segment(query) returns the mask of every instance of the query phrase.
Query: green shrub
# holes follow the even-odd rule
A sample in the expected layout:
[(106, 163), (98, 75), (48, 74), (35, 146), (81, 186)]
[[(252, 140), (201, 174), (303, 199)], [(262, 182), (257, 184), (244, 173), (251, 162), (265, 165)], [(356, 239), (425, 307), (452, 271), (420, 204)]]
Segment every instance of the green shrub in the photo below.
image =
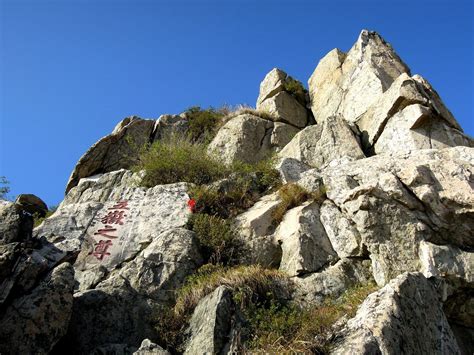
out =
[(212, 140), (220, 126), (220, 122), (224, 115), (220, 112), (212, 108), (202, 109), (198, 106), (194, 106), (185, 111), (186, 116), (189, 121), (189, 126), (188, 131), (189, 137), (192, 142), (208, 143)]
[(229, 168), (226, 180), (210, 186), (198, 186), (192, 187), (189, 191), (190, 196), (196, 200), (196, 212), (219, 216), (223, 218), (231, 218), (249, 208), (259, 199), (261, 195), (280, 186), (280, 177), (278, 172), (272, 166), (272, 159), (268, 159), (255, 164), (235, 163)]
[(188, 228), (196, 233), (197, 238), (200, 244), (204, 258), (213, 264), (217, 264), (221, 263), (226, 265), (231, 263), (239, 253), (240, 246), (231, 222), (217, 216), (210, 215), (199, 213), (194, 213), (190, 218), (188, 222)]
[(328, 299), (323, 305), (303, 308), (293, 304), (283, 304), (274, 298), (270, 300), (269, 305), (251, 304), (243, 311), (248, 321), (247, 333), (251, 335), (243, 346), (250, 352), (263, 353), (314, 353), (323, 354), (329, 352), (330, 338), (332, 331), (332, 327), (342, 316), (346, 315), (351, 319), (355, 314), (358, 307), (370, 293), (374, 292), (378, 288), (372, 283), (360, 285), (347, 290), (339, 299)]
[(206, 146), (202, 143), (194, 143), (183, 137), (176, 135), (172, 135), (161, 140), (154, 142), (151, 146), (143, 148), (140, 154), (138, 165), (134, 167), (134, 170), (145, 170), (145, 175), (141, 182), (142, 186), (151, 187), (162, 184), (181, 182), (188, 182), (196, 184), (206, 184), (221, 178), (226, 174), (227, 168), (221, 163), (207, 155), (206, 150)]
[(281, 222), (286, 212), (290, 209), (296, 207), (300, 205), (304, 202), (312, 199), (315, 200), (319, 200), (325, 193), (325, 189), (320, 189), (320, 191), (314, 192), (309, 192), (299, 185), (293, 183), (289, 183), (282, 186), (278, 191), (281, 201), (277, 208), (273, 211), (272, 216), (273, 220), (277, 223)]
[(289, 77), (284, 83), (283, 86), (284, 86), (284, 90), (291, 94), (303, 107), (306, 107), (306, 96), (307, 90), (306, 90), (301, 82), (295, 79)]

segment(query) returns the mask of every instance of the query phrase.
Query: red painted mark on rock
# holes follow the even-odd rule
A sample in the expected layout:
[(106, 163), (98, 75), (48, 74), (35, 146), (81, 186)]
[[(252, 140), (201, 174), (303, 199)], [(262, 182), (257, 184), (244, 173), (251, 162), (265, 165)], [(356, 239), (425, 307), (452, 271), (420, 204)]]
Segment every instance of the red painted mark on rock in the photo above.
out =
[(195, 211), (196, 201), (193, 199), (189, 199), (187, 204), (190, 211), (193, 212)]
[(91, 254), (101, 261), (103, 260), (105, 256), (109, 256), (110, 254), (111, 253), (107, 252), (108, 248), (113, 245), (111, 240), (100, 240), (95, 246), (94, 251), (89, 254)]

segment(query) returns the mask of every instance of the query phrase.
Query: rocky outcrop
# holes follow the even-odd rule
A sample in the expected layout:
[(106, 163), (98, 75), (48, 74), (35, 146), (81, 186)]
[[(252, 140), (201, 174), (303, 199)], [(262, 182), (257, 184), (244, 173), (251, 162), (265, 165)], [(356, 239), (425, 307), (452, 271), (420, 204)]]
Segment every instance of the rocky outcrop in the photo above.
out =
[(257, 110), (268, 112), (278, 121), (284, 122), (299, 128), (304, 128), (309, 122), (310, 118), (306, 109), (307, 101), (306, 92), (299, 82), (289, 76), (282, 70), (274, 68), (265, 77), (260, 86), (260, 91), (256, 106)]
[(271, 155), (271, 153), (282, 148), (291, 140), (298, 130), (290, 125), (279, 122), (274, 122), (249, 114), (243, 114), (233, 118), (222, 127), (210, 144), (208, 148), (208, 152), (217, 159), (227, 164), (237, 161), (249, 163), (255, 163)]
[(377, 33), (363, 30), (355, 44), (346, 55), (342, 52), (336, 49), (327, 54), (320, 62), (308, 82), (311, 101), (311, 109), (317, 122), (321, 123), (329, 117), (336, 115), (340, 115), (350, 122), (355, 122), (391, 85), (398, 76), (403, 73), (409, 73), (409, 69), (401, 60), (389, 44), (382, 39)]
[(21, 194), (16, 197), (15, 204), (19, 206), (21, 210), (33, 215), (36, 214), (43, 218), (48, 210), (46, 203), (38, 197), (32, 194)]
[[(472, 226), (473, 202), (472, 177), (470, 171), (474, 157), (472, 148), (457, 147), (440, 150), (422, 150), (410, 155), (401, 155), (396, 157), (376, 156), (328, 168), (321, 173), (314, 171), (306, 172), (321, 177), (326, 188), (328, 197), (338, 209), (333, 217), (322, 219), (328, 234), (332, 236), (333, 247), (343, 255), (366, 248), (371, 260), (375, 279), (381, 286), (404, 271), (420, 271), (420, 245), (421, 241), (461, 248), (466, 252), (472, 251)], [(344, 250), (331, 231), (339, 230), (341, 222), (347, 237), (346, 247), (353, 250)], [(360, 235), (360, 247), (356, 245)]]
[(190, 325), (186, 332), (189, 338), (186, 344), (186, 348), (183, 354), (220, 354), (229, 338), (231, 328), (232, 296), (230, 290), (224, 286), (220, 286), (212, 293), (202, 299), (195, 309), (190, 321)]
[(282, 151), (278, 154), (280, 158), (290, 158), (298, 160), (305, 164), (322, 169), (334, 160), (346, 158), (351, 160), (364, 158), (365, 156), (361, 149), (357, 138), (346, 121), (340, 117), (330, 117), (320, 124), (307, 127), (296, 135), (285, 147)]
[(66, 194), (72, 188), (78, 184), (80, 179), (91, 176), (130, 167), (134, 163), (138, 153), (137, 148), (142, 146), (146, 143), (150, 142), (155, 124), (155, 120), (145, 120), (141, 119), (136, 116), (132, 116), (126, 118), (119, 123), (111, 134), (104, 137), (94, 144), (79, 160), (70, 176), (66, 189)]
[(368, 354), (396, 354), (400, 353), (413, 354), (459, 354), (460, 350), (443, 311), (437, 290), (420, 273), (406, 273), (397, 277), (379, 291), (370, 295), (364, 302), (353, 319), (349, 320), (346, 326), (336, 337), (336, 344), (330, 354), (345, 354), (349, 353)]
[(280, 199), (277, 192), (263, 197), (249, 209), (235, 218), (235, 226), (243, 245), (247, 251), (242, 257), (242, 262), (249, 264), (258, 264), (269, 267), (279, 265), (281, 258), (281, 248), (275, 238), (274, 233), (276, 228), (276, 224), (273, 217), (273, 214), (280, 204)]
[(337, 260), (337, 255), (333, 249), (324, 229), (319, 219), (319, 206), (317, 202), (307, 202), (300, 206), (292, 209), (287, 212), (275, 233), (275, 237), (281, 245), (282, 251), (282, 257), (279, 269), (285, 272), (291, 276), (295, 276), (317, 271), (328, 264)]
[[(189, 201), (189, 183), (181, 182), (147, 188), (138, 186), (144, 174), (125, 170), (137, 159), (138, 147), (175, 134), (187, 135), (191, 117), (188, 113), (161, 116), (157, 121), (130, 117), (120, 122), (111, 134), (101, 139), (84, 154), (71, 175), (65, 198), (56, 211), (32, 232), (33, 215), (44, 216), (48, 207), (35, 195), (20, 195), (15, 203), (0, 200), (0, 353), (161, 354), (176, 353), (238, 353), (248, 351), (252, 319), (244, 308), (250, 302), (258, 310), (270, 305), (269, 314), (293, 309), (292, 301), (322, 313), (329, 304), (341, 308), (336, 299), (360, 284), (376, 283), (383, 288), (369, 296), (352, 319), (341, 317), (329, 331), (311, 336), (318, 341), (324, 338), (333, 340), (331, 351), (335, 354), (358, 353), (470, 354), (473, 348), (474, 310), (474, 213), (473, 140), (465, 134), (432, 86), (421, 76), (413, 75), (390, 46), (378, 34), (364, 30), (347, 54), (335, 49), (322, 58), (309, 81), (310, 99), (302, 86), (282, 71), (274, 68), (262, 81), (256, 111), (247, 109), (221, 119), (223, 124), (208, 147), (208, 154), (230, 166), (236, 161), (255, 163), (278, 152), (275, 164), (283, 183), (299, 184), (302, 196), (289, 196), (273, 190), (263, 191), (256, 181), (267, 177), (263, 172), (252, 172), (242, 188), (239, 172), (204, 187), (216, 196), (236, 190), (245, 196), (232, 196), (231, 200), (259, 201), (230, 221), (232, 242), (238, 250), (227, 266), (200, 270), (224, 270), (223, 286), (215, 288), (214, 278), (206, 285), (207, 271), (197, 277), (205, 295), (184, 317), (174, 319), (170, 312), (186, 279), (207, 261), (201, 256), (203, 232), (187, 230), (189, 217), (211, 200)], [(219, 206), (219, 217), (233, 216), (237, 206)], [(283, 290), (268, 282), (268, 275), (287, 281)], [(253, 270), (254, 274), (232, 275), (234, 264), (245, 264), (236, 270)], [(270, 271), (246, 266), (255, 264), (277, 269)], [(275, 217), (282, 207), (288, 209), (281, 220)], [(290, 308), (274, 308), (276, 299)], [(180, 329), (168, 344), (168, 333)], [(181, 324), (172, 324), (178, 319), (187, 319)]]

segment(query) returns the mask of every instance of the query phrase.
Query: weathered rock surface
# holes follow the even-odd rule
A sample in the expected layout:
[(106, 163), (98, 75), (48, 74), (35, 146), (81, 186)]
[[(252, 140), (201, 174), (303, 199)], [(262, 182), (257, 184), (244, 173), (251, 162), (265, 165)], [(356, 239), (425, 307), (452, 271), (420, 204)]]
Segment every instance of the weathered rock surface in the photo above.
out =
[(229, 339), (229, 335), (231, 328), (232, 298), (230, 290), (224, 286), (220, 286), (212, 293), (202, 299), (195, 309), (190, 321), (190, 325), (186, 332), (189, 337), (184, 354), (219, 354)]
[(298, 181), (301, 177), (302, 173), (303, 173), (311, 168), (308, 165), (296, 159), (283, 157), (283, 158), (278, 159), (277, 164), (276, 162), (275, 169), (279, 170), (281, 180), (284, 184)]
[(285, 91), (282, 91), (272, 97), (268, 98), (260, 104), (257, 108), (278, 117), (278, 120), (292, 125), (299, 128), (304, 128), (308, 122), (308, 114), (305, 107), (300, 104), (295, 98)]
[(0, 200), (0, 244), (4, 244), (26, 240), (31, 237), (31, 231), (33, 227), (33, 220), (32, 216), (24, 212), (17, 204), (7, 201)]
[(386, 153), (393, 154), (423, 149), (441, 149), (453, 146), (465, 146), (474, 147), (474, 142), (460, 131), (447, 125), (444, 120), (436, 116), (428, 107), (417, 104), (408, 106), (401, 111), (392, 116), (387, 123), (383, 131), (374, 146), (374, 150), (376, 154), (382, 154)]
[(353, 319), (349, 320), (346, 326), (338, 335), (336, 346), (332, 349), (331, 354), (345, 354), (349, 353), (368, 354), (459, 354), (460, 350), (443, 311), (436, 289), (420, 273), (406, 273), (397, 277), (379, 291), (370, 295), (364, 302)]
[(366, 284), (373, 281), (370, 260), (351, 259), (343, 258), (335, 264), (328, 267), (322, 271), (301, 277), (295, 278), (296, 288), (294, 298), (301, 303), (308, 305), (321, 305), (329, 297), (336, 298), (343, 294), (345, 290), (359, 284)]
[(72, 294), (74, 283), (74, 272), (72, 266), (66, 262), (53, 269), (49, 276), (28, 294), (15, 299), (2, 316), (0, 322), (0, 351), (5, 354), (32, 353), (49, 353), (58, 340), (65, 334), (71, 313), (73, 298)]
[(66, 194), (72, 188), (78, 184), (80, 179), (82, 178), (130, 167), (134, 163), (138, 153), (135, 148), (140, 147), (151, 140), (155, 124), (155, 120), (147, 120), (141, 119), (136, 116), (131, 116), (123, 120), (119, 123), (111, 134), (102, 138), (91, 147), (79, 160), (70, 176), (66, 189)]
[[(328, 168), (320, 173), (314, 172), (317, 177), (321, 175), (329, 198), (338, 208), (347, 222), (343, 222), (354, 227), (360, 236), (360, 247), (366, 248), (371, 260), (375, 279), (381, 286), (404, 271), (420, 271), (419, 244), (423, 241), (437, 244), (457, 247), (466, 252), (471, 253), (473, 247), (472, 242), (474, 195), (472, 184), (473, 148), (457, 147), (440, 150), (424, 150), (394, 157), (376, 156)], [(339, 218), (328, 218), (324, 227), (329, 230), (338, 228)], [(350, 241), (359, 238), (351, 226)], [(333, 239), (335, 248), (342, 252), (337, 242)], [(306, 174), (313, 173), (310, 169)]]
[(46, 203), (38, 197), (32, 194), (21, 194), (16, 197), (15, 203), (23, 210), (31, 214), (37, 214), (41, 217), (45, 217), (44, 216), (48, 210)]
[(317, 271), (328, 264), (337, 260), (337, 255), (333, 249), (324, 229), (319, 219), (319, 206), (317, 202), (307, 202), (300, 206), (292, 209), (287, 212), (275, 233), (275, 237), (281, 245), (282, 251), (282, 259), (279, 269), (285, 272), (291, 276), (295, 276)]
[(328, 165), (331, 161), (342, 158), (357, 159), (365, 158), (365, 156), (361, 149), (358, 141), (356, 137), (346, 121), (340, 117), (330, 117), (320, 124), (306, 127), (293, 138), (278, 155), (282, 158), (293, 158), (313, 167), (322, 168)]
[(152, 342), (148, 339), (144, 339), (141, 344), (139, 349), (132, 354), (135, 355), (170, 355), (170, 353), (162, 348), (162, 347)]
[(389, 44), (384, 41), (377, 33), (363, 30), (358, 39), (347, 55), (336, 49), (332, 51), (321, 60), (309, 81), (309, 90), (311, 101), (311, 108), (317, 122), (320, 123), (329, 117), (336, 115), (341, 115), (350, 122), (355, 122), (390, 86), (395, 79), (402, 73), (409, 73), (409, 70), (397, 55)]
[(283, 148), (293, 137), (297, 130), (293, 127), (287, 124), (277, 123), (249, 114), (243, 114), (233, 118), (222, 127), (210, 144), (207, 152), (226, 164), (230, 164), (235, 161), (240, 161), (250, 163), (255, 163), (269, 156), (272, 152)]
[(274, 233), (276, 228), (276, 224), (273, 217), (274, 212), (280, 204), (280, 199), (277, 193), (262, 197), (253, 207), (236, 217), (235, 222), (236, 229), (247, 252), (243, 256), (243, 262), (249, 264), (259, 264), (265, 266), (278, 266), (281, 258), (281, 249), (274, 237)]

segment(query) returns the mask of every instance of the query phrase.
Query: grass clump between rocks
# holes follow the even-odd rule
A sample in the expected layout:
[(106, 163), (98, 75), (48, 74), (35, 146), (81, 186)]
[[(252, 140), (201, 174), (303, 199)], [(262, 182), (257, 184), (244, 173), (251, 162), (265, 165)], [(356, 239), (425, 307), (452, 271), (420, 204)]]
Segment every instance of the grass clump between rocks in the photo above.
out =
[(198, 213), (190, 216), (188, 223), (188, 228), (196, 233), (197, 238), (201, 247), (202, 254), (206, 260), (213, 264), (231, 264), (238, 255), (240, 251), (241, 247), (233, 227), (231, 221), (217, 216)]
[(225, 176), (227, 169), (223, 164), (208, 156), (206, 150), (206, 145), (202, 143), (192, 141), (185, 137), (177, 135), (170, 135), (142, 149), (139, 155), (138, 163), (134, 168), (135, 171), (144, 170), (145, 174), (141, 182), (141, 186), (150, 187), (162, 184), (166, 184), (180, 182), (187, 182), (200, 185), (212, 182)]
[(219, 129), (222, 125), (222, 120), (224, 116), (222, 112), (211, 107), (207, 109), (202, 109), (198, 106), (192, 106), (184, 112), (189, 123), (188, 132), (189, 139), (193, 142), (208, 143), (213, 139)]
[(282, 186), (278, 191), (281, 202), (273, 212), (272, 215), (273, 220), (277, 223), (279, 223), (282, 221), (285, 214), (289, 209), (296, 207), (309, 200), (313, 200), (318, 201), (324, 196), (326, 191), (323, 187), (319, 191), (313, 192), (309, 192), (305, 189), (299, 185), (294, 183), (289, 183)]
[(306, 90), (301, 82), (297, 80), (290, 77), (288, 77), (286, 81), (283, 84), (284, 90), (294, 97), (304, 108), (306, 105), (306, 98), (307, 90)]
[(177, 315), (182, 315), (191, 312), (197, 305), (202, 298), (211, 293), (219, 286), (228, 286), (234, 293), (239, 295), (239, 304), (244, 307), (252, 302), (252, 298), (258, 297), (262, 298), (278, 294), (281, 289), (291, 290), (291, 283), (287, 275), (275, 269), (266, 269), (259, 265), (228, 267), (217, 265), (204, 265), (193, 275), (189, 277), (186, 283), (178, 292), (176, 304), (174, 310)]
[(339, 299), (327, 299), (323, 305), (304, 308), (294, 304), (285, 305), (272, 299), (270, 305), (266, 307), (256, 304), (252, 304), (243, 311), (248, 321), (248, 327), (247, 332), (251, 335), (244, 345), (246, 351), (252, 353), (309, 353), (324, 354), (329, 353), (331, 343), (330, 342), (334, 324), (344, 316), (352, 318), (360, 305), (370, 293), (377, 290), (376, 284), (371, 283), (363, 285), (359, 285), (349, 289)]

